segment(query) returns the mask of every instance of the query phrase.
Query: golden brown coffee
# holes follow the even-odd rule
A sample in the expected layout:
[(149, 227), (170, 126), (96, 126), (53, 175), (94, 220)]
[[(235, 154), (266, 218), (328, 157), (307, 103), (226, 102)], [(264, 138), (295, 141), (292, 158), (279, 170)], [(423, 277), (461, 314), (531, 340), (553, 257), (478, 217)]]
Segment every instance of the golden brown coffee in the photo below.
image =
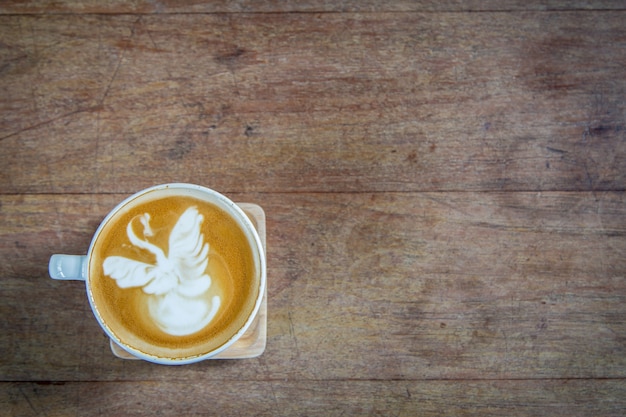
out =
[(89, 266), (90, 293), (91, 301), (105, 327), (119, 339), (122, 344), (154, 357), (186, 359), (205, 354), (223, 345), (244, 325), (254, 308), (259, 289), (259, 267), (249, 240), (239, 223), (224, 210), (188, 192), (178, 196), (176, 190), (157, 190), (127, 203), (102, 228), (93, 245)]

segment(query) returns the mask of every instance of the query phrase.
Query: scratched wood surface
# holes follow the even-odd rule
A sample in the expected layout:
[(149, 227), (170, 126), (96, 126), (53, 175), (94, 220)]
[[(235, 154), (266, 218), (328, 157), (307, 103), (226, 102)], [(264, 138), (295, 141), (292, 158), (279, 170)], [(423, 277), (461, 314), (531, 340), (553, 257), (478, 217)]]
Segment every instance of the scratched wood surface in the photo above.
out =
[[(623, 416), (626, 412), (626, 82), (626, 4), (606, 1), (330, 2), (160, 2), (4, 1), (0, 7), (0, 370), (0, 415), (364, 415), (504, 415)], [(180, 368), (117, 359), (91, 314), (81, 282), (54, 282), (47, 277), (47, 261), (52, 252), (84, 253), (100, 220), (119, 200), (144, 187), (168, 181), (187, 181), (215, 188), (237, 201), (258, 203), (266, 212), (268, 268), (267, 348), (261, 357), (242, 361), (209, 361)]]
[(500, 13), (386, 14), (300, 14), (112, 16), (0, 16), (4, 59), (0, 165), (0, 190), (11, 193), (133, 192), (155, 182), (175, 180), (204, 183), (223, 191), (294, 192), (304, 191), (623, 190), (626, 172), (624, 132), (626, 27), (623, 12), (570, 13)]
[(340, 2), (331, 2), (324, 0), (295, 0), (287, 1), (265, 0), (239, 0), (235, 1), (219, 0), (208, 2), (200, 0), (133, 0), (129, 1), (115, 0), (104, 2), (96, 0), (69, 0), (62, 2), (47, 0), (26, 1), (22, 0), (4, 0), (0, 6), (0, 12), (5, 14), (98, 13), (116, 14), (125, 13), (237, 13), (263, 12), (265, 13), (306, 12), (370, 12), (393, 11), (404, 12), (425, 11), (429, 12), (464, 11), (516, 11), (539, 10), (545, 11), (560, 10), (623, 10), (625, 7), (622, 1), (608, 0), (550, 0), (536, 1), (514, 0), (444, 0), (440, 1), (426, 0), (397, 0), (391, 1), (369, 0), (344, 0)]

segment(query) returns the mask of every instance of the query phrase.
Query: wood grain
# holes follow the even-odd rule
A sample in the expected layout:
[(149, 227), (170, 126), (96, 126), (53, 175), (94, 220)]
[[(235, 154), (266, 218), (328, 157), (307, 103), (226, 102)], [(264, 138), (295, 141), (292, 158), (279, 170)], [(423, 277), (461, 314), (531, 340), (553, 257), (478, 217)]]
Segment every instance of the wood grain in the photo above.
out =
[[(172, 370), (141, 363), (130, 364), (112, 357), (107, 340), (90, 313), (82, 283), (51, 281), (46, 271), (48, 257), (55, 252), (84, 253), (100, 218), (123, 196), (114, 195), (66, 196), (2, 196), (0, 258), (12, 260), (0, 265), (3, 287), (0, 305), (2, 316), (13, 318), (2, 322), (0, 376), (9, 381), (157, 380), (201, 374), (210, 379), (295, 379), (299, 380), (374, 379), (404, 380), (445, 379), (623, 378), (626, 371), (626, 290), (624, 281), (626, 240), (624, 193), (491, 193), (273, 194), (233, 196), (237, 201), (255, 201), (266, 210), (268, 237), (268, 340), (265, 354), (257, 359), (220, 365), (204, 364)], [(45, 299), (45, 312), (38, 302), (23, 301)]]
[(516, 0), (468, 0), (461, 2), (453, 0), (438, 1), (434, 0), (402, 0), (384, 1), (372, 0), (331, 2), (320, 0), (277, 1), (273, 0), (243, 0), (235, 1), (219, 0), (215, 1), (187, 0), (183, 1), (163, 0), (158, 1), (142, 0), (113, 0), (105, 2), (94, 0), (72, 0), (61, 2), (46, 0), (4, 0), (0, 6), (0, 13), (7, 14), (19, 13), (23, 14), (82, 13), (107, 13), (111, 14), (132, 13), (162, 14), (167, 13), (249, 13), (253, 12), (274, 13), (315, 12), (425, 12), (464, 11), (468, 12), (485, 11), (562, 10), (624, 10), (625, 6), (622, 2), (607, 0), (579, 0), (575, 1), (557, 0), (530, 1)]
[(3, 410), (12, 415), (27, 416), (52, 415), (121, 415), (152, 416), (156, 410), (147, 404), (161, 404), (158, 415), (173, 416), (196, 414), (219, 414), (226, 417), (243, 415), (266, 416), (289, 416), (296, 415), (319, 416), (364, 415), (431, 416), (500, 416), (504, 415), (545, 416), (546, 411), (552, 416), (582, 416), (596, 415), (621, 417), (626, 409), (626, 385), (623, 380), (471, 381), (313, 381), (269, 380), (252, 382), (236, 380), (222, 382), (199, 380), (191, 385), (177, 381), (129, 383), (63, 383), (53, 384), (19, 383), (0, 384), (0, 403), (8, 406)]
[(436, 15), (415, 13), (325, 14), (160, 15), (14, 16), (0, 17), (1, 56), (0, 139), (0, 193), (130, 193), (155, 183), (180, 181), (204, 184), (225, 192), (378, 191), (596, 191), (625, 189), (626, 37), (623, 12), (555, 13), (444, 13)]
[[(626, 412), (626, 53), (625, 2), (610, 1), (431, 1), (175, 1), (10, 0), (0, 3), (0, 353), (0, 415), (306, 415), (623, 416)], [(83, 282), (55, 282), (46, 275), (51, 253), (84, 253), (99, 222), (121, 199), (142, 188), (171, 180), (198, 183), (263, 207), (267, 215), (268, 269), (267, 348), (261, 357), (169, 367), (115, 358), (89, 307)]]

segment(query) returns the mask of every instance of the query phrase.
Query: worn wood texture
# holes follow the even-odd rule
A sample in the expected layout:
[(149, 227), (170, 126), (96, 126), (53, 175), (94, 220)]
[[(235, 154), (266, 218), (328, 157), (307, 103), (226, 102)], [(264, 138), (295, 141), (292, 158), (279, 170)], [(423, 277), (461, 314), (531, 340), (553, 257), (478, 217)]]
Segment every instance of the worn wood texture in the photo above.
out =
[(620, 12), (554, 13), (330, 14), (295, 14), (0, 17), (0, 30), (2, 61), (0, 120), (0, 193), (38, 193), (131, 192), (157, 182), (182, 181), (201, 183), (226, 192), (347, 191), (570, 190), (624, 190), (626, 167), (626, 76), (626, 15)]
[[(186, 2), (160, 1), (102, 2), (5, 1), (0, 4), (0, 363), (0, 415), (401, 415), (494, 415), (621, 416), (626, 414), (626, 14), (624, 1), (414, 1)], [(51, 253), (84, 253), (101, 218), (125, 196), (146, 186), (169, 181), (187, 181), (212, 187), (238, 201), (257, 203), (266, 211), (268, 267), (267, 347), (262, 357), (241, 361), (209, 361), (180, 368), (116, 359), (88, 307), (83, 282), (55, 282), (46, 275)]]
[(117, 195), (41, 196), (2, 196), (0, 257), (11, 261), (0, 264), (3, 279), (2, 316), (13, 318), (3, 321), (0, 341), (3, 351), (0, 373), (5, 380), (150, 380), (199, 376), (205, 379), (288, 379), (321, 380), (350, 379), (458, 379), (623, 378), (626, 373), (626, 261), (623, 255), (626, 250), (626, 200), (623, 193), (531, 193), (333, 194), (269, 194), (256, 197), (267, 213), (269, 282), (268, 293), (268, 341), (265, 354), (260, 359), (228, 364), (201, 364), (174, 370), (143, 363), (129, 364), (112, 357), (108, 342), (89, 311), (82, 282), (54, 282), (47, 277), (47, 259), (53, 252), (84, 253), (99, 220), (122, 196)]
[(485, 11), (564, 10), (625, 10), (626, 6), (623, 1), (607, 0), (533, 0), (529, 1), (519, 0), (467, 0), (463, 1), (453, 0), (395, 0), (391, 1), (369, 0), (352, 0), (337, 2), (318, 0), (279, 1), (273, 0), (240, 0), (236, 1), (220, 0), (215, 1), (187, 0), (134, 0), (130, 1), (114, 0), (105, 2), (94, 0), (71, 0), (62, 2), (47, 0), (4, 0), (0, 5), (0, 13), (11, 14), (89, 13), (108, 13), (112, 14), (129, 13), (238, 13), (261, 12), (267, 13), (288, 12), (382, 12), (386, 11), (405, 12)]
[(622, 417), (626, 406), (626, 396), (622, 395), (606, 402), (607, 394), (626, 392), (626, 383), (622, 380), (469, 381), (254, 381), (231, 380), (223, 382), (203, 381), (190, 384), (178, 381), (167, 382), (73, 383), (46, 384), (36, 383), (6, 383), (0, 393), (0, 403), (5, 405), (4, 412), (14, 416), (67, 415), (131, 415), (135, 416), (156, 415), (145, 411), (147, 404), (162, 404), (157, 413), (163, 416), (200, 415), (241, 416), (291, 416), (298, 415), (331, 417), (348, 415), (389, 416), (489, 416), (500, 417), (504, 415), (583, 417), (591, 416)]

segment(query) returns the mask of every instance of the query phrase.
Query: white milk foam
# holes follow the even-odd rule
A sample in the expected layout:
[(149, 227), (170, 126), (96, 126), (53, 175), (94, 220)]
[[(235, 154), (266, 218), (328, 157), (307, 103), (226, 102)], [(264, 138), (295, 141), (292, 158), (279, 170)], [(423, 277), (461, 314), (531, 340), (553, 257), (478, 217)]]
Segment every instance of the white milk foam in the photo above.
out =
[[(132, 244), (153, 254), (156, 258), (156, 264), (150, 264), (119, 256), (111, 256), (106, 258), (103, 263), (104, 274), (116, 280), (118, 287), (123, 288), (142, 287), (143, 292), (148, 294), (148, 310), (156, 325), (162, 330), (170, 335), (181, 336), (192, 334), (204, 328), (215, 317), (222, 300), (216, 295), (210, 297), (208, 293), (212, 280), (206, 272), (208, 264), (209, 246), (205, 241), (200, 229), (203, 217), (193, 205), (183, 213), (170, 233), (168, 255), (162, 249), (147, 240), (153, 234), (149, 224), (150, 215), (145, 213), (132, 219), (127, 226), (127, 235)], [(134, 220), (138, 220), (143, 226), (143, 240), (136, 235), (133, 229)]]

